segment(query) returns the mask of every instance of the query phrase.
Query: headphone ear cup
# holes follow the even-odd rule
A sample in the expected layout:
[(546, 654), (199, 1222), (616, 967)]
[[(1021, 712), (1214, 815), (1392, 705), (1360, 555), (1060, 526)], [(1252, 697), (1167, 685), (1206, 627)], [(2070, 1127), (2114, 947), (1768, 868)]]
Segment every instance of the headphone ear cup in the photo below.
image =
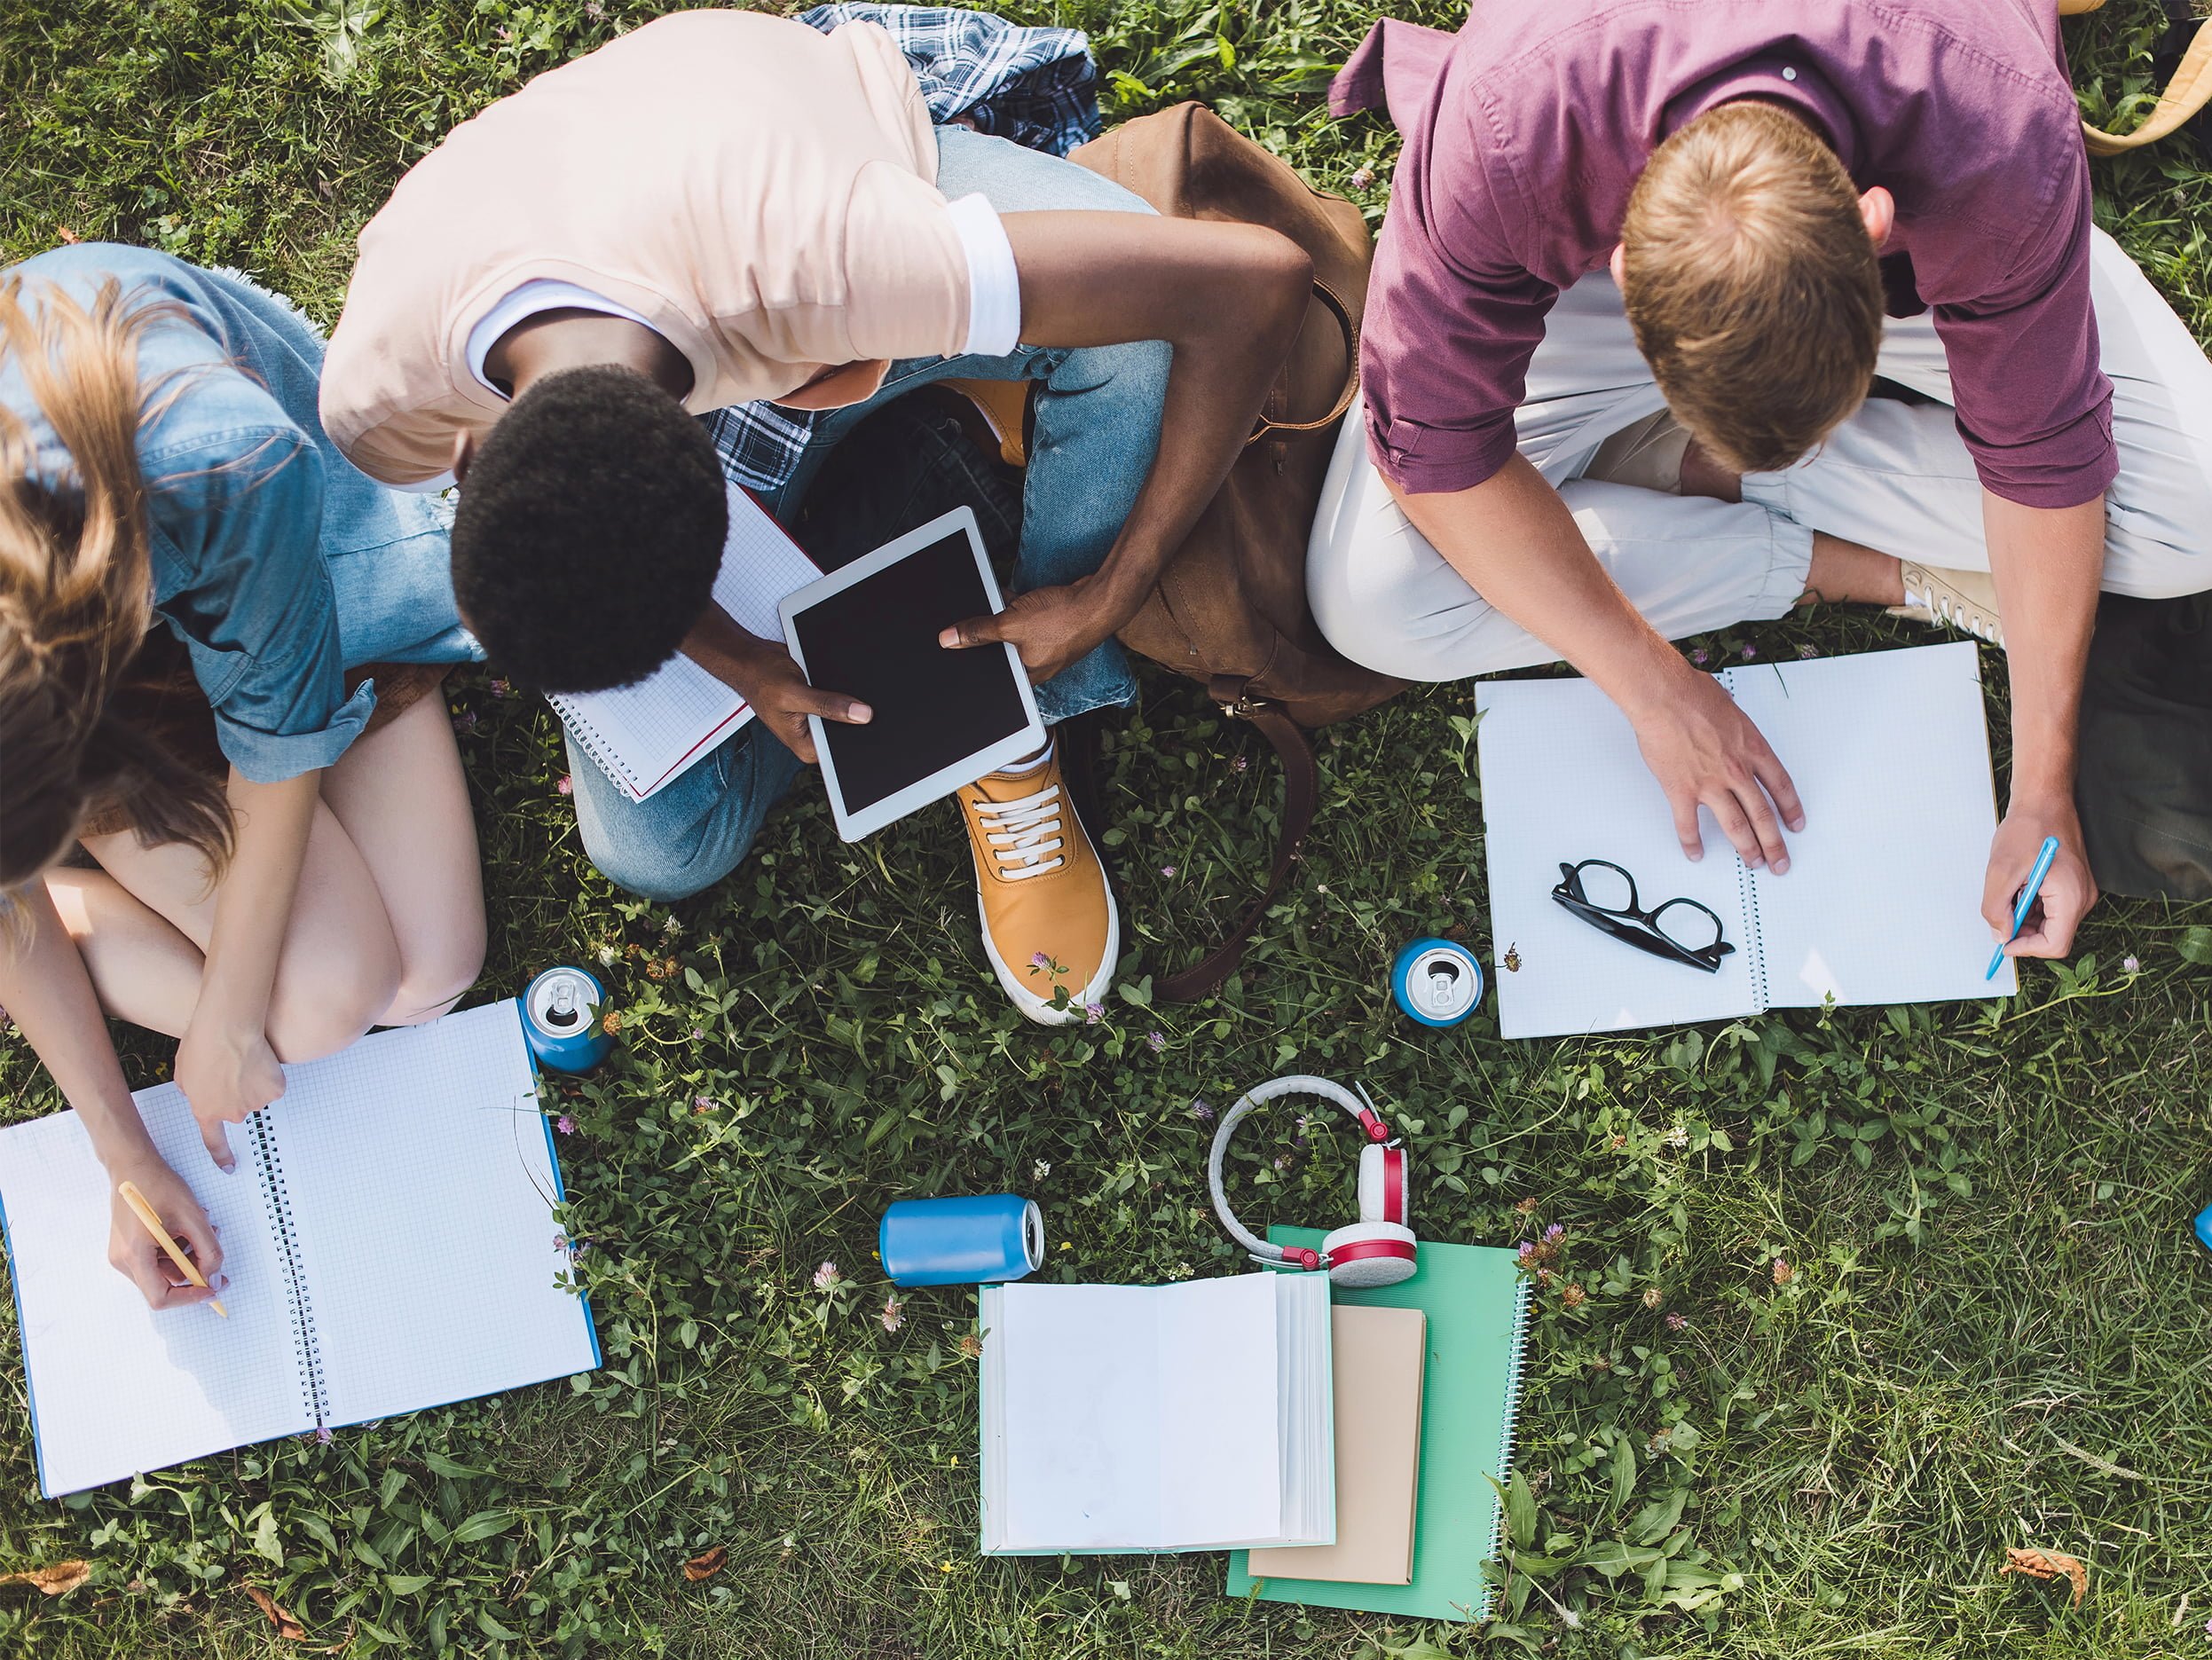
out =
[(1358, 1186), (1359, 1214), (1362, 1223), (1389, 1223), (1403, 1228), (1410, 1228), (1410, 1161), (1404, 1147), (1370, 1144), (1360, 1151)]
[(1329, 1277), (1333, 1284), (1349, 1288), (1377, 1287), (1397, 1283), (1412, 1276), (1417, 1266), (1417, 1240), (1410, 1230), (1401, 1225), (1383, 1222), (1362, 1223), (1333, 1231), (1323, 1239), (1322, 1251), (1331, 1261)]

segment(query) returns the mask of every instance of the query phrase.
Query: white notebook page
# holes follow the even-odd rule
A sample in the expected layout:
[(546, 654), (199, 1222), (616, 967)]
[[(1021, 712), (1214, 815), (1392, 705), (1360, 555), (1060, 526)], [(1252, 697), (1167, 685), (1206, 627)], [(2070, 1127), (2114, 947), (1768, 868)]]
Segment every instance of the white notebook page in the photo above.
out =
[[(1505, 1037), (1548, 1036), (1733, 1018), (1771, 1007), (1956, 1000), (2011, 995), (2017, 982), (2010, 964), (1984, 983), (1990, 941), (1978, 914), (1982, 876), (1996, 818), (1975, 646), (1964, 643), (1729, 669), (1720, 677), (1788, 767), (1807, 811), (1807, 830), (1785, 834), (1792, 866), (1786, 875), (1748, 873), (1709, 814), (1700, 813), (1706, 856), (1694, 864), (1681, 854), (1664, 796), (1643, 762), (1626, 720), (1594, 684), (1578, 680), (1478, 685), (1478, 729), (1500, 1031)], [(1593, 929), (1549, 898), (1560, 861), (1606, 857), (1632, 871), (1645, 910), (1677, 895), (1700, 900), (1719, 914), (1736, 951), (1713, 975), (1641, 953)]]
[(301, 1068), (273, 1122), (323, 1360), (330, 1423), (345, 1425), (589, 1370), (597, 1361), (586, 1315), (577, 1296), (555, 1284), (568, 1260), (550, 1211), (555, 1177), (516, 1007), (509, 1000), (418, 1027), (376, 1034), (328, 1060)]
[(1329, 1284), (1324, 1275), (1270, 1271), (1276, 1296), (1279, 1366), (1279, 1413), (1280, 1509), (1278, 1535), (1323, 1544), (1334, 1542), (1336, 1525), (1336, 1490), (1334, 1452), (1334, 1373)]
[[(1643, 761), (1628, 720), (1597, 686), (1585, 680), (1479, 683), (1476, 688), (1482, 806), (1484, 822), (1496, 994), (1501, 1035), (1510, 1038), (1568, 1035), (1697, 1021), (1753, 1012), (1739, 863), (1711, 816), (1701, 813), (1706, 855), (1695, 864), (1683, 856), (1665, 797)], [(1632, 873), (1645, 910), (1677, 896), (1698, 900), (1721, 917), (1724, 937), (1738, 948), (1713, 974), (1649, 955), (1602, 933), (1552, 899), (1562, 863), (1608, 859)]]
[(1273, 1537), (1280, 1528), (1277, 1310), (1271, 1275), (1248, 1275), (1160, 1287), (1010, 1285), (996, 1291), (994, 1342), (1003, 1371), (1003, 1540), (1004, 1548), (1137, 1549)]
[[(752, 716), (737, 692), (681, 652), (641, 682), (612, 690), (555, 696), (548, 700), (609, 775), (635, 799), (644, 799), (712, 750), (708, 738), (726, 737)], [(742, 488), (728, 485), (729, 528), (713, 592), (714, 602), (746, 631), (762, 639), (783, 639), (776, 604), (784, 595), (819, 578), (821, 571)]]
[(202, 1305), (155, 1314), (134, 1286), (107, 1263), (111, 1185), (75, 1113), (64, 1112), (0, 1131), (0, 1182), (36, 1436), (42, 1491), (51, 1498), (314, 1426), (295, 1354), (286, 1285), (263, 1205), (247, 1129), (230, 1129), (238, 1168), (226, 1176), (210, 1161), (182, 1093), (169, 1084), (135, 1096), (156, 1148), (195, 1192), (220, 1232), (230, 1285), (220, 1294), (230, 1319)]
[(1993, 943), (1980, 909), (1988, 852), (1996, 821), (1979, 657), (1974, 645), (1963, 641), (1901, 651), (1732, 668), (1727, 676), (1734, 695), (1791, 768), (1807, 814), (1807, 831), (1791, 838), (1791, 868), (1786, 875), (1755, 874), (1768, 1006), (1909, 1003), (2011, 995), (2018, 985), (2011, 958), (1993, 980), (1983, 980)]

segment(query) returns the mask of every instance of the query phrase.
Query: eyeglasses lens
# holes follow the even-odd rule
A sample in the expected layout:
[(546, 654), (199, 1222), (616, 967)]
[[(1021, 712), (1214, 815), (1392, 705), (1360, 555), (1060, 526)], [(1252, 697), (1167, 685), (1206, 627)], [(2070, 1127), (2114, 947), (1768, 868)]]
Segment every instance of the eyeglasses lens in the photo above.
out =
[(1610, 865), (1587, 863), (1579, 867), (1577, 874), (1582, 897), (1586, 903), (1598, 909), (1625, 914), (1633, 912), (1636, 908), (1633, 885), (1624, 872)]
[(1668, 901), (1654, 914), (1651, 924), (1653, 930), (1681, 949), (1694, 953), (1708, 950), (1719, 942), (1722, 933), (1717, 918), (1704, 908), (1686, 899)]

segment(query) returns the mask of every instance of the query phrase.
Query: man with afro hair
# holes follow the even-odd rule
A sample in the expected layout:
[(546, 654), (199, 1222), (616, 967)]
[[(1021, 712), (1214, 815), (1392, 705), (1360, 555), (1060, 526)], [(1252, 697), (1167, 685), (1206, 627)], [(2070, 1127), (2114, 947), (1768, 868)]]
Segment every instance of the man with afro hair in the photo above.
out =
[(531, 690), (580, 691), (628, 684), (649, 674), (679, 649), (707, 607), (728, 523), (720, 460), (705, 429), (681, 405), (635, 369), (607, 364), (567, 368), (536, 381), (457, 469), (465, 476), (452, 533), (465, 553), (453, 566), (458, 607), (509, 678)]
[[(749, 636), (710, 599), (727, 519), (723, 480), (697, 416), (755, 402), (815, 415), (803, 459), (763, 505), (788, 514), (833, 444), (883, 401), (939, 378), (1036, 382), (1021, 542), (1005, 610), (947, 630), (946, 649), (1013, 643), (1050, 723), (1132, 700), (1135, 682), (1115, 641), (1238, 455), (1308, 303), (1310, 263), (1290, 241), (1256, 226), (1167, 218), (1097, 174), (961, 126), (933, 127), (915, 73), (883, 28), (854, 20), (827, 32), (760, 13), (704, 9), (667, 15), (535, 80), (461, 127), (413, 169), (368, 227), (324, 380), (323, 422), (363, 469), (392, 484), (462, 485), (452, 543), (457, 602), (495, 666), (540, 690), (586, 690), (636, 681), (681, 649), (740, 692), (760, 718), (646, 802), (631, 802), (570, 748), (584, 845), (611, 880), (655, 899), (697, 893), (734, 867), (812, 749), (806, 718), (864, 723), (872, 712), (833, 687), (810, 688), (782, 644)], [(1064, 1023), (1106, 992), (1120, 949), (1120, 918), (1098, 856), (1067, 800), (1054, 743), (961, 790), (986, 954), (1006, 994), (1030, 1019)]]

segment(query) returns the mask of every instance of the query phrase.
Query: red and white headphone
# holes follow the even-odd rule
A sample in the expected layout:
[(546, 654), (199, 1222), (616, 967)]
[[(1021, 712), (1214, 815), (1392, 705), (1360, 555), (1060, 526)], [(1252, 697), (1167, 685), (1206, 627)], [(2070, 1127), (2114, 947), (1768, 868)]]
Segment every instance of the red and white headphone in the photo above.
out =
[[(1417, 1240), (1410, 1227), (1410, 1182), (1406, 1151), (1362, 1092), (1358, 1097), (1336, 1083), (1307, 1074), (1276, 1078), (1248, 1091), (1223, 1114), (1211, 1145), (1208, 1180), (1213, 1204), (1224, 1228), (1260, 1263), (1306, 1271), (1326, 1269), (1334, 1284), (1352, 1287), (1387, 1286), (1411, 1277), (1417, 1265)], [(1358, 1121), (1368, 1144), (1361, 1149), (1358, 1176), (1359, 1222), (1327, 1233), (1319, 1250), (1275, 1246), (1255, 1236), (1238, 1221), (1229, 1207), (1224, 1187), (1224, 1159), (1235, 1126), (1256, 1106), (1292, 1094), (1319, 1097), (1338, 1105)]]

